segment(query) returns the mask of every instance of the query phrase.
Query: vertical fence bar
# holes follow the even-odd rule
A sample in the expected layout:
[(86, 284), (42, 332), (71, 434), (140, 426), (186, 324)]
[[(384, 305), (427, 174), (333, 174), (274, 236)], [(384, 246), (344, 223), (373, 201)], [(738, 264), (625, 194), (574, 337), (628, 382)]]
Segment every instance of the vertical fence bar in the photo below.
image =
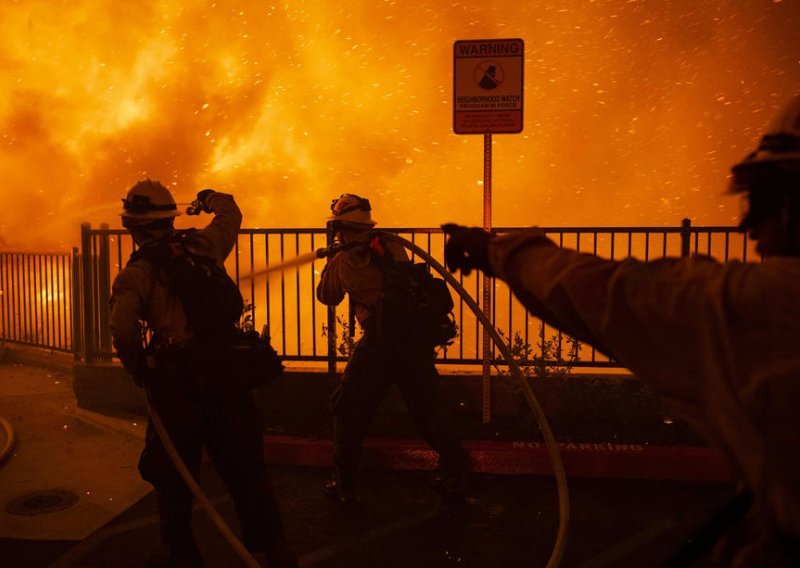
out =
[(84, 353), (83, 341), (84, 342), (82, 299), (82, 290), (81, 286), (82, 278), (82, 257), (77, 247), (73, 247), (72, 252), (71, 293), (72, 335), (73, 350), (74, 358), (78, 361)]
[(33, 330), (33, 337), (32, 343), (35, 345), (40, 343), (40, 326), (41, 316), (40, 312), (41, 306), (41, 296), (39, 292), (41, 287), (37, 282), (38, 264), (39, 254), (28, 254), (29, 270), (29, 276), (30, 280), (29, 285), (32, 309), (31, 311), (32, 319), (31, 325)]
[[(298, 356), (302, 355), (301, 348), (301, 292), (300, 265), (295, 268), (295, 283), (296, 305), (296, 328), (297, 350)], [(300, 255), (300, 248), (299, 244), (300, 236), (298, 232), (295, 236), (295, 255), (296, 257)]]
[(63, 349), (61, 330), (61, 315), (63, 300), (63, 292), (61, 289), (58, 268), (64, 257), (63, 255), (59, 255), (51, 260), (51, 269), (50, 280), (53, 287), (53, 294), (54, 301), (52, 313), (53, 313), (53, 327), (54, 333), (53, 338), (55, 343), (59, 349)]
[[(266, 322), (266, 324), (271, 331), (271, 317), (270, 294), (270, 279), (267, 275), (265, 286)], [(269, 245), (269, 233), (265, 233), (265, 264), (268, 268), (270, 262)]]
[(255, 271), (254, 242), (254, 233), (249, 233), (249, 257), (250, 262), (249, 267), (249, 273), (251, 274), (250, 281), (250, 294), (249, 301), (252, 306), (251, 311), (253, 329), (257, 330), (256, 313), (255, 284), (255, 276), (252, 276)]
[(91, 227), (89, 223), (81, 223), (81, 293), (83, 313), (82, 323), (83, 327), (83, 358), (86, 363), (94, 363), (94, 348), (95, 342), (94, 329), (95, 323), (93, 307), (93, 266), (91, 234)]
[[(493, 344), (490, 339), (489, 331), (483, 328), (482, 355), (482, 424), (489, 424), (491, 420), (491, 386), (490, 382), (491, 366), (491, 356)], [(492, 134), (487, 132), (484, 136), (484, 168), (483, 221), (484, 229), (491, 230), (492, 167)], [(492, 295), (490, 287), (490, 278), (484, 274), (483, 279), (483, 313), (487, 320), (491, 319), (491, 307)]]
[[(327, 306), (327, 350), (328, 372), (331, 376), (336, 375), (336, 318), (334, 306)], [(326, 246), (331, 247), (334, 243), (334, 235), (332, 223), (328, 223), (326, 227)]]
[(15, 254), (10, 256), (12, 263), (13, 275), (11, 284), (12, 300), (13, 332), (12, 338), (19, 340), (21, 335), (19, 333), (21, 316), (19, 308), (21, 304), (20, 295), (21, 289), (20, 285), (21, 281), (21, 271), (18, 260), (19, 255)]
[(40, 258), (40, 281), (44, 296), (43, 300), (44, 314), (44, 341), (46, 345), (53, 348), (51, 334), (51, 305), (55, 297), (52, 288), (52, 284), (48, 277), (48, 267), (51, 262), (51, 256), (42, 254)]
[[(312, 340), (312, 356), (317, 356), (317, 340), (316, 303), (316, 299), (315, 295), (316, 291), (316, 283), (315, 262), (312, 262), (310, 266), (311, 276), (311, 299), (312, 304), (311, 308), (312, 330), (311, 338)], [(311, 232), (310, 238), (311, 250), (316, 250), (315, 243), (315, 233)]]
[(6, 260), (6, 255), (0, 253), (0, 327), (0, 340), (5, 340), (7, 337), (7, 324), (6, 320), (7, 310), (7, 296), (8, 298), (6, 280), (7, 275)]
[(33, 313), (32, 287), (31, 284), (31, 266), (30, 255), (26, 253), (21, 256), (23, 256), (24, 276), (25, 281), (23, 290), (25, 295), (25, 314), (24, 339), (26, 343), (30, 343), (33, 337), (31, 330), (34, 325), (32, 311)]
[(98, 237), (98, 252), (96, 265), (98, 273), (97, 278), (98, 337), (99, 343), (100, 360), (110, 360), (112, 356), (110, 321), (110, 247), (108, 229), (108, 224), (100, 224), (101, 232)]
[[(280, 286), (281, 292), (280, 296), (281, 300), (281, 329), (282, 353), (286, 355), (286, 303), (285, 280), (285, 270), (282, 266), (280, 273)], [(282, 265), (285, 260), (285, 254), (284, 233), (280, 233), (279, 238), (280, 261)]]
[(62, 258), (61, 267), (61, 287), (63, 291), (62, 311), (63, 320), (61, 323), (65, 349), (74, 352), (75, 335), (70, 327), (72, 321), (79, 316), (71, 308), (73, 284), (71, 280), (73, 272), (78, 271), (74, 259), (78, 249), (74, 248), (71, 252), (71, 256), (66, 255)]

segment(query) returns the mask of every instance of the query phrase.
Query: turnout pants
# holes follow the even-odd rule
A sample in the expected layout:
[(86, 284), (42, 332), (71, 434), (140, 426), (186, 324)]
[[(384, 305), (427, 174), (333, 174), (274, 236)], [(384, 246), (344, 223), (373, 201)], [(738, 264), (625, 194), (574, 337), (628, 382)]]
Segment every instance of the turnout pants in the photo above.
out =
[(334, 476), (345, 488), (354, 486), (363, 441), (375, 412), (392, 385), (396, 385), (403, 397), (420, 436), (439, 454), (439, 466), (446, 474), (457, 475), (469, 469), (469, 459), (456, 435), (441, 392), (440, 378), (434, 364), (435, 356), (434, 350), (419, 352), (394, 348), (368, 336), (357, 343), (344, 371), (341, 381), (332, 397), (334, 449)]
[[(181, 457), (194, 477), (198, 476), (204, 447), (229, 491), (240, 519), (245, 547), (254, 552), (267, 552), (283, 545), (285, 541), (281, 515), (268, 478), (264, 461), (262, 419), (246, 387), (229, 382), (232, 378), (226, 375), (221, 361), (202, 360), (200, 364), (193, 364), (192, 357), (182, 350), (171, 349), (159, 354), (157, 376), (147, 386), (151, 406), (161, 417)], [(138, 465), (141, 476), (155, 487), (161, 519), (161, 536), (165, 544), (174, 546), (193, 541), (191, 525), (192, 494), (173, 465), (151, 422), (147, 426), (145, 446)]]

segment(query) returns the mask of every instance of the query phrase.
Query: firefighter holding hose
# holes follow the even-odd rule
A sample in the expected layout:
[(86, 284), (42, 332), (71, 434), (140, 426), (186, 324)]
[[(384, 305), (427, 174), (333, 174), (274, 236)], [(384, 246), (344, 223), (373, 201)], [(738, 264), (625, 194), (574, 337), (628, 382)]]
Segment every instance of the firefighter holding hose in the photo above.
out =
[[(739, 227), (757, 241), (757, 251), (766, 258), (762, 263), (718, 262), (705, 258), (667, 258), (647, 263), (634, 260), (615, 261), (558, 247), (537, 228), (497, 237), (481, 229), (449, 225), (442, 226), (449, 237), (445, 252), (448, 268), (468, 273), (474, 268), (506, 281), (519, 301), (544, 321), (601, 350), (632, 370), (726, 457), (739, 481), (739, 495), (711, 522), (705, 534), (728, 534), (715, 548), (713, 555), (726, 566), (796, 566), (800, 564), (800, 440), (795, 423), (800, 401), (800, 108), (799, 96), (780, 113), (754, 152), (732, 168), (731, 191), (742, 195), (747, 208)], [(703, 555), (708, 550), (683, 548), (681, 566)], [(713, 537), (703, 544), (713, 547)]]
[[(364, 332), (354, 348), (332, 400), (333, 416), (334, 460), (333, 474), (323, 490), (342, 504), (359, 501), (356, 486), (361, 447), (374, 413), (392, 386), (396, 384), (408, 407), (415, 425), (426, 441), (439, 455), (440, 469), (433, 482), (442, 489), (446, 498), (459, 499), (464, 495), (469, 459), (456, 435), (447, 412), (440, 388), (433, 345), (417, 344), (412, 340), (398, 339), (395, 332), (403, 325), (390, 315), (391, 310), (387, 303), (389, 285), (398, 282), (396, 275), (402, 264), (411, 265), (402, 244), (383, 238), (375, 231), (369, 201), (354, 194), (345, 194), (332, 202), (329, 222), (342, 248), (326, 263), (317, 288), (317, 297), (324, 305), (337, 306), (348, 293), (355, 307), (355, 315)], [(417, 329), (410, 335), (422, 336), (423, 330)]]
[[(229, 344), (242, 311), (242, 300), (237, 288), (224, 271), (223, 263), (235, 244), (242, 216), (232, 196), (211, 190), (201, 191), (189, 212), (214, 214), (213, 221), (201, 230), (175, 231), (172, 221), (180, 213), (171, 192), (159, 182), (148, 179), (134, 184), (123, 201), (122, 222), (139, 248), (113, 282), (111, 302), (111, 329), (115, 348), (123, 364), (139, 386), (145, 388), (151, 408), (158, 414), (180, 456), (194, 478), (199, 471), (204, 447), (230, 492), (241, 522), (244, 545), (251, 552), (265, 556), (271, 568), (291, 568), (297, 563), (286, 541), (280, 512), (267, 475), (264, 459), (261, 417), (251, 398), (248, 382), (241, 380), (231, 366)], [(161, 536), (166, 548), (149, 557), (147, 566), (202, 566), (202, 560), (191, 529), (192, 494), (180, 476), (150, 419), (139, 467), (142, 478), (154, 485), (161, 519)], [(146, 349), (143, 340), (143, 321), (153, 336)]]

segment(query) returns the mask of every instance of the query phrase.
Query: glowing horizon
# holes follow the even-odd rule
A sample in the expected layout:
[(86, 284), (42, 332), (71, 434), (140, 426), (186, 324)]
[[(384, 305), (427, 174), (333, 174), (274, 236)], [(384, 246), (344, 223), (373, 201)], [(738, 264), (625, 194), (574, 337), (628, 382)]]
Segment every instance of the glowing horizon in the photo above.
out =
[(455, 40), (517, 36), (525, 40), (525, 110), (522, 134), (494, 136), (493, 217), (495, 226), (677, 225), (684, 216), (704, 225), (732, 225), (739, 213), (737, 200), (724, 194), (728, 169), (754, 146), (772, 115), (793, 95), (800, 94), (800, 5), (794, 3), (596, 1), (553, 3), (420, 2), (288, 2), (279, 6), (260, 2), (80, 0), (65, 6), (49, 0), (29, 0), (0, 6), (0, 52), (5, 70), (0, 100), (3, 141), (0, 159), (5, 175), (0, 213), (0, 250), (65, 249), (77, 243), (79, 222), (118, 224), (119, 199), (136, 180), (148, 177), (164, 182), (183, 203), (205, 186), (236, 195), (248, 227), (310, 227), (323, 225), (331, 198), (348, 191), (369, 197), (380, 226), (434, 226), (446, 221), (480, 224), (482, 207), (483, 138), (452, 133), (452, 48)]

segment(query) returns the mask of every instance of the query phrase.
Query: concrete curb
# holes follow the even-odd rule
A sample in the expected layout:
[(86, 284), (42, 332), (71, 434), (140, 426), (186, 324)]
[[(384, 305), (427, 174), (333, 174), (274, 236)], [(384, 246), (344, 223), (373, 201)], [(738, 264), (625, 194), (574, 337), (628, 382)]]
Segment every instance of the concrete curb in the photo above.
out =
[[(703, 482), (726, 482), (731, 480), (732, 474), (723, 457), (712, 448), (663, 446), (605, 443), (560, 443), (559, 448), (568, 476), (586, 478), (643, 479)], [(473, 440), (463, 442), (472, 459), (474, 472), (482, 473), (518, 475), (552, 475), (553, 471), (546, 445), (540, 442), (514, 442)], [(362, 457), (363, 467), (396, 470), (434, 470), (437, 466), (437, 454), (420, 439), (367, 438), (364, 443)], [(291, 436), (264, 434), (265, 458), (269, 464), (317, 467), (330, 467), (332, 463), (333, 449), (331, 440), (318, 440)], [(85, 422), (143, 440), (145, 436), (146, 419), (135, 415), (105, 415), (78, 408), (75, 415)]]
[(147, 419), (137, 415), (126, 415), (120, 414), (112, 416), (86, 410), (79, 407), (75, 409), (75, 416), (81, 420), (92, 425), (124, 434), (141, 440), (145, 440), (145, 434)]
[[(729, 482), (733, 476), (722, 455), (710, 448), (600, 443), (560, 443), (559, 447), (568, 477), (667, 480), (701, 482)], [(547, 449), (542, 442), (465, 441), (464, 446), (472, 458), (474, 472), (482, 473), (518, 475), (552, 475), (553, 471)], [(365, 468), (408, 470), (434, 470), (437, 466), (437, 454), (421, 440), (405, 439), (369, 438), (363, 443), (362, 462)], [(264, 439), (267, 463), (326, 467), (331, 465), (333, 453), (332, 444), (329, 440), (311, 440), (287, 436), (266, 435)]]

